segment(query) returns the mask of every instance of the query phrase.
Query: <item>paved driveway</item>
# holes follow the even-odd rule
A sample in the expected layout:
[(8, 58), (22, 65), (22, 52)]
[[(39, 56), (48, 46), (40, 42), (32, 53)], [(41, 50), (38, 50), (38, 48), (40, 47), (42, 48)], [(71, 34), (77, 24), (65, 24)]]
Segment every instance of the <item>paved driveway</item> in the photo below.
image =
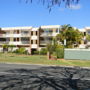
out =
[(24, 65), (8, 64), (0, 64), (0, 90), (90, 90), (90, 69), (84, 69), (77, 67), (73, 68), (69, 67), (64, 67), (48, 66), (31, 65)]

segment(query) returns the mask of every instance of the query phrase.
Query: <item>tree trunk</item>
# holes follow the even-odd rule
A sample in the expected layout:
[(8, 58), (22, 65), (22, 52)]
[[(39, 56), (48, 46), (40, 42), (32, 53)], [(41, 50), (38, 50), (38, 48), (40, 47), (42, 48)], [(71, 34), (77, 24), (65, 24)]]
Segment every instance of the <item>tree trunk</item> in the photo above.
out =
[(47, 59), (51, 59), (51, 55), (50, 52), (47, 52)]

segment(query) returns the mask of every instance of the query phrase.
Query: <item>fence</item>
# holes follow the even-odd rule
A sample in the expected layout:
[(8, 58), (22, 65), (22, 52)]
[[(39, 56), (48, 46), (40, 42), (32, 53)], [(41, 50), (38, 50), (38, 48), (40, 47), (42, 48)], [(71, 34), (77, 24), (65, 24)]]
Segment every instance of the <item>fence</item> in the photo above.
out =
[(90, 60), (90, 49), (65, 49), (64, 54), (64, 59), (69, 60)]

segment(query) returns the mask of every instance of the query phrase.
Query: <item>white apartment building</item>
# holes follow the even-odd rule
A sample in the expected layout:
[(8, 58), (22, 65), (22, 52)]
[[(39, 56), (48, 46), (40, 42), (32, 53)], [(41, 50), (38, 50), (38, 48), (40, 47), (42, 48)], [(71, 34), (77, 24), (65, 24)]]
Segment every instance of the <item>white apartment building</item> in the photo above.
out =
[(3, 51), (3, 49), (2, 45), (6, 44), (9, 45), (15, 45), (15, 48), (12, 50), (14, 50), (21, 47), (25, 47), (26, 49), (26, 51), (27, 49), (29, 53), (33, 53), (33, 51), (39, 50), (47, 45), (48, 42), (49, 44), (52, 40), (52, 37), (55, 37), (59, 32), (60, 34), (60, 25), (49, 25), (51, 26), (47, 25), (49, 26), (42, 26), (37, 28), (29, 27), (13, 27), (1, 28), (0, 31), (0, 51)]
[[(26, 27), (13, 27), (1, 28), (0, 31), (0, 51), (3, 51), (3, 47), (1, 47), (5, 44), (10, 45), (15, 45), (14, 49), (12, 50), (16, 50), (18, 48), (23, 47), (27, 48), (25, 49), (28, 50), (29, 53), (33, 53), (33, 51), (39, 50), (44, 47), (49, 43), (52, 43), (52, 37), (54, 37), (61, 32), (60, 31), (61, 26), (59, 25), (48, 25), (46, 26), (42, 26), (35, 28), (30, 26)], [(90, 27), (86, 27), (82, 29), (79, 29), (79, 31), (84, 33), (85, 37), (87, 33), (90, 34)]]

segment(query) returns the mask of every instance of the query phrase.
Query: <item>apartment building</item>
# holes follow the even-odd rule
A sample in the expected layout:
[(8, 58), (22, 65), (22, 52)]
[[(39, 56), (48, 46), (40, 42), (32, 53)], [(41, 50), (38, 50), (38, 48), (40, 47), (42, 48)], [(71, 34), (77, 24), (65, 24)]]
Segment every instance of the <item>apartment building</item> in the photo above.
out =
[[(56, 35), (60, 33), (60, 30), (61, 26), (59, 25), (49, 25), (45, 26), (41, 26), (36, 28), (34, 27), (29, 26), (27, 27), (14, 27), (0, 28), (0, 52), (4, 51), (3, 50), (3, 47), (2, 46), (6, 44), (7, 45), (12, 45), (16, 46), (12, 49), (15, 50), (21, 47), (25, 47), (27, 51), (31, 54), (35, 51), (40, 50), (42, 48), (47, 47), (45, 46), (49, 43), (52, 43), (52, 38), (56, 36)], [(83, 33), (85, 37), (82, 39), (85, 40), (86, 38), (86, 34), (90, 34), (90, 27), (86, 27), (82, 29), (79, 29), (79, 31)]]
[(55, 37), (59, 32), (60, 34), (60, 25), (51, 25), (49, 26), (42, 26), (38, 28), (28, 27), (18, 27), (2, 28), (0, 30), (0, 51), (4, 51), (3, 50), (2, 46), (5, 44), (10, 45), (15, 45), (14, 49), (12, 50), (16, 50), (16, 49), (21, 47), (25, 47), (26, 49), (29, 53), (33, 53), (34, 51), (39, 50), (47, 45), (47, 43), (52, 43), (52, 37)]
[(1, 49), (0, 47), (1, 51), (2, 51), (2, 45), (6, 44), (9, 45), (15, 45), (16, 47), (15, 46), (14, 50), (20, 47), (26, 47), (26, 51), (27, 49), (29, 52), (30, 42), (30, 32), (32, 28), (33, 27), (13, 27), (9, 28), (1, 28), (0, 37), (0, 45)]

